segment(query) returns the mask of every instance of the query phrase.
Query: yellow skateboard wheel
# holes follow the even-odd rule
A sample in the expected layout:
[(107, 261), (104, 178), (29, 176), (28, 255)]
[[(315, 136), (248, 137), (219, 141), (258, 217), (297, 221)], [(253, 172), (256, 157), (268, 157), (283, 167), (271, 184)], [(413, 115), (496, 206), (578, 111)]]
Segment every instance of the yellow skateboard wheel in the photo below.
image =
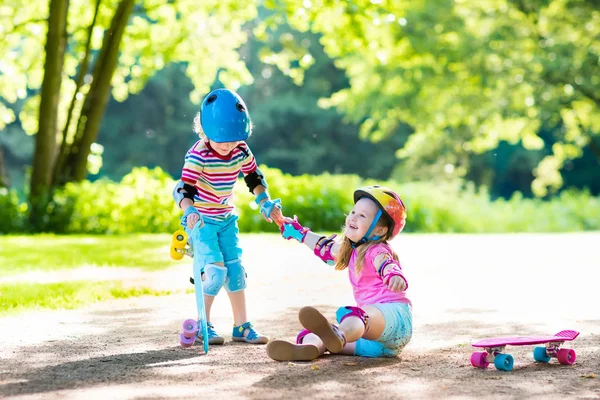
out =
[(184, 248), (187, 243), (188, 237), (188, 236), (185, 231), (181, 230), (178, 230), (172, 234), (172, 242), (173, 246), (178, 247)]
[(170, 257), (175, 260), (180, 260), (184, 258), (184, 256), (183, 249), (177, 250), (179, 249), (172, 246), (171, 245), (170, 252)]

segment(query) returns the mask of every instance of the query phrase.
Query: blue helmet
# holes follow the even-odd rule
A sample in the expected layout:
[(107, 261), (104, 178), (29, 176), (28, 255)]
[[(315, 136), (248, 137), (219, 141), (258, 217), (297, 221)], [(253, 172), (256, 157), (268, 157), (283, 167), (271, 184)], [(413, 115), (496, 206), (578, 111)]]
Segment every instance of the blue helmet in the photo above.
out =
[(241, 97), (236, 93), (227, 89), (216, 89), (207, 95), (203, 101), (200, 110), (200, 120), (203, 131), (210, 140), (219, 143), (241, 141), (247, 140), (250, 135), (252, 130), (250, 117), (245, 104)]

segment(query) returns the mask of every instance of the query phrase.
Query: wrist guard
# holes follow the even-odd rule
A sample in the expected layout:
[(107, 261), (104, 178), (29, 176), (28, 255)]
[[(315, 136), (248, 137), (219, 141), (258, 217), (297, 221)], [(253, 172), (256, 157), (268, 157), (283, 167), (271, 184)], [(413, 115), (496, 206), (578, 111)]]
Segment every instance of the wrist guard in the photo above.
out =
[(283, 237), (288, 240), (292, 239), (296, 239), (299, 243), (303, 243), (305, 239), (307, 234), (311, 230), (308, 228), (303, 226), (299, 223), (296, 214), (292, 223), (285, 223), (281, 225), (280, 230)]
[(282, 208), (280, 199), (273, 199), (275, 200), (266, 199), (260, 206), (260, 213), (267, 218), (270, 218), (270, 215), (275, 207), (279, 208), (280, 209)]

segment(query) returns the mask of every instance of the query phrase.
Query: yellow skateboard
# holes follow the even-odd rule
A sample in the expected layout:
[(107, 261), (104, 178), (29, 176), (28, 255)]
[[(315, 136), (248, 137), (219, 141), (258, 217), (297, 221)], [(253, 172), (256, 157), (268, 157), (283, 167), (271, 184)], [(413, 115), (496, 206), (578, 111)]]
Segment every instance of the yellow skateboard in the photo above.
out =
[(188, 237), (187, 233), (183, 230), (178, 230), (172, 234), (172, 241), (170, 249), (170, 257), (175, 260), (179, 260), (183, 259), (185, 255), (193, 257), (193, 252), (191, 246), (188, 245)]

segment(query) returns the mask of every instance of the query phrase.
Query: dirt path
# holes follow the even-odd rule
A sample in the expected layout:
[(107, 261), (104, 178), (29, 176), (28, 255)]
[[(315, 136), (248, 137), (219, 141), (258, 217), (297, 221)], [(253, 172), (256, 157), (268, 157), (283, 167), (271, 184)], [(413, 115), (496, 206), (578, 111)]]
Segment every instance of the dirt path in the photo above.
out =
[[(598, 299), (598, 246), (600, 234), (565, 235), (463, 236), (407, 235), (395, 243), (411, 285), (409, 293), (414, 303), (414, 337), (400, 358), (388, 360), (338, 356), (327, 356), (313, 363), (277, 363), (267, 358), (263, 347), (227, 342), (223, 347), (214, 347), (207, 356), (198, 347), (183, 350), (177, 342), (181, 321), (195, 314), (193, 294), (142, 298), (108, 302), (76, 311), (36, 312), (0, 320), (0, 397), (20, 399), (94, 399), (223, 398), (227, 399), (332, 398), (396, 399), (445, 398), (600, 398), (600, 315)], [(317, 262), (307, 249), (288, 242), (250, 235), (243, 241), (250, 282), (248, 300), (251, 319), (260, 330), (275, 338), (293, 339), (300, 328), (295, 314), (302, 304), (318, 305), (332, 317), (337, 306), (352, 303), (345, 272), (336, 272)], [(517, 334), (549, 334), (566, 328), (583, 332), (574, 344), (579, 358), (574, 366), (532, 363), (531, 347), (510, 348), (515, 360), (514, 371), (478, 370), (470, 367), (471, 341), (489, 336)], [(218, 295), (213, 312), (215, 325), (228, 338), (232, 315), (225, 294)], [(136, 277), (165, 286), (165, 275), (147, 275)], [(179, 287), (187, 280), (186, 266), (176, 272), (181, 278), (168, 281)]]

